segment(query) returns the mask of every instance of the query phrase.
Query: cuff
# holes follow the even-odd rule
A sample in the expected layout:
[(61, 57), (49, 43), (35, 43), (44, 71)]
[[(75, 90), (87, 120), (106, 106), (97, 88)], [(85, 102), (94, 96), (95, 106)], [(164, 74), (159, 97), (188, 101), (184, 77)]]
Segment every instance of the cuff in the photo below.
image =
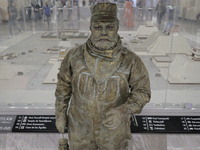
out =
[(132, 104), (131, 103), (131, 107), (129, 103), (128, 107), (127, 104), (124, 104), (114, 109), (118, 111), (119, 111), (123, 119), (128, 119), (126, 118), (130, 119), (130, 117), (134, 114), (138, 114), (142, 111), (142, 107), (141, 107), (136, 103)]
[(66, 121), (67, 117), (67, 113), (66, 115), (67, 111), (67, 107), (68, 109), (67, 105), (68, 104), (66, 104), (62, 101), (60, 101), (56, 100), (55, 107), (55, 117), (57, 118), (54, 118), (58, 121)]
[(57, 111), (55, 113), (55, 117), (56, 121), (66, 121), (67, 120), (67, 116), (66, 113), (62, 113)]

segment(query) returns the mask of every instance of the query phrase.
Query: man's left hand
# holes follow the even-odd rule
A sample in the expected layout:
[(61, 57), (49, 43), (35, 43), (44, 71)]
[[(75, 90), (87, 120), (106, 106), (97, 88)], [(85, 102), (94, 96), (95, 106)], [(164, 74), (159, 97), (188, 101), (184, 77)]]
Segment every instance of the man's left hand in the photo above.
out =
[(109, 130), (112, 130), (116, 128), (121, 124), (122, 120), (122, 118), (120, 112), (116, 110), (111, 110), (107, 112), (106, 115), (106, 119), (102, 121), (102, 123), (104, 126), (109, 128)]

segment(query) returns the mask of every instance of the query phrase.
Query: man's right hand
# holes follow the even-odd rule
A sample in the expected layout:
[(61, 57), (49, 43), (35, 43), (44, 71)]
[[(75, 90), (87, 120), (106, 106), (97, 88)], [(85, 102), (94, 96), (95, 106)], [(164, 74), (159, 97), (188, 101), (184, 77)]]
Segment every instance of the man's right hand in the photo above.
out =
[(56, 120), (56, 126), (57, 130), (61, 133), (64, 133), (66, 125), (66, 120), (61, 120), (63, 121)]

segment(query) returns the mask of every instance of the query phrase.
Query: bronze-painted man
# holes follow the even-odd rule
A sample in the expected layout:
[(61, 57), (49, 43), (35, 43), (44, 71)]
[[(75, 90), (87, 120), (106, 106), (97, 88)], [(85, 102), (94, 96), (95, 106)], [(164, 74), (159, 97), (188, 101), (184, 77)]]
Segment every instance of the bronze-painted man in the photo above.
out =
[[(117, 9), (115, 4), (109, 3), (99, 3), (94, 6), (91, 9), (92, 14), (90, 28), (92, 34), (86, 43), (69, 51), (62, 63), (58, 75), (58, 80), (56, 92), (56, 128), (63, 134), (66, 124), (66, 120), (68, 120), (68, 130), (70, 150), (124, 150), (128, 149), (128, 143), (131, 138), (130, 127), (130, 118), (132, 114), (140, 113), (145, 104), (150, 101), (150, 85), (148, 73), (140, 58), (134, 53), (122, 46), (121, 43), (120, 36), (117, 34), (119, 26), (119, 22), (117, 18)], [(68, 114), (66, 115), (68, 107), (69, 107)]]

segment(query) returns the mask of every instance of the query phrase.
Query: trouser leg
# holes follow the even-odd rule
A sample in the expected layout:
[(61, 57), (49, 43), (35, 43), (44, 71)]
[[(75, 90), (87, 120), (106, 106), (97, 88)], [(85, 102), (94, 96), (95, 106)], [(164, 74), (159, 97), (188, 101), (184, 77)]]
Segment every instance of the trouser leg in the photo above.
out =
[(161, 14), (157, 14), (157, 21), (160, 26), (161, 23)]
[(129, 146), (130, 140), (126, 140), (128, 139), (125, 140), (120, 144), (118, 149), (115, 150), (134, 150), (130, 147), (132, 146)]
[(162, 19), (165, 15), (165, 13), (163, 11), (160, 15), (160, 21), (161, 23)]
[(50, 17), (49, 15), (46, 15), (46, 17), (48, 25), (49, 25), (49, 21)]
[(159, 26), (161, 23), (161, 16), (159, 16)]
[(160, 25), (162, 20), (162, 19), (164, 15), (165, 14), (161, 13), (160, 18)]
[(49, 26), (49, 16), (47, 16), (47, 22)]
[(71, 150), (133, 150), (132, 146), (130, 145), (131, 141), (130, 139), (125, 139), (125, 140), (120, 143), (120, 144), (116, 142), (117, 143), (98, 143), (88, 140), (84, 140), (80, 142), (71, 141), (71, 140), (69, 141), (70, 147), (69, 145), (70, 149)]
[(95, 142), (94, 142), (90, 140), (84, 140), (80, 142), (70, 141), (69, 140), (69, 144), (70, 150), (98, 150), (98, 148)]
[(9, 23), (8, 21), (10, 35), (13, 35), (12, 28), (13, 21), (9, 19)]
[(125, 139), (119, 144), (116, 140), (115, 143), (111, 142), (107, 143), (108, 144), (104, 143), (99, 143), (97, 144), (99, 149), (100, 150), (133, 150), (129, 144), (131, 140), (129, 139)]
[(35, 12), (35, 21), (38, 21), (38, 14), (39, 13)]
[(21, 30), (18, 26), (17, 24), (17, 20), (15, 20), (17, 19), (13, 20), (13, 24), (16, 29), (20, 32), (21, 32)]

